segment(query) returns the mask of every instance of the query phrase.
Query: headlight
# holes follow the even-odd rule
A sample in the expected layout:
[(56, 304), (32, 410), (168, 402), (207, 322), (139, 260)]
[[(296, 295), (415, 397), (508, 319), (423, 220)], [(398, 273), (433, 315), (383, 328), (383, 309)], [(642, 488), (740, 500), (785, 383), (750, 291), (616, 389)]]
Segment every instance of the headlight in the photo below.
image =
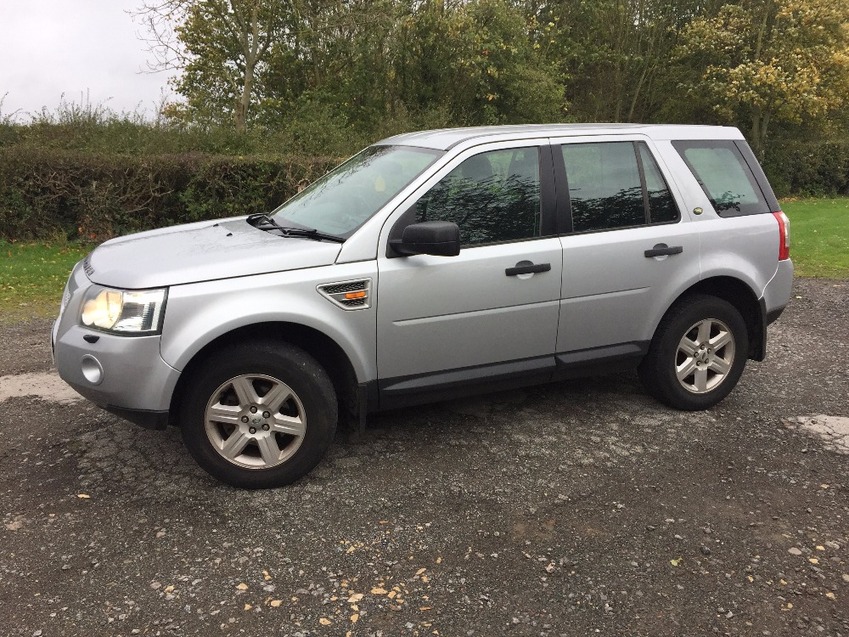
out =
[(154, 334), (160, 332), (167, 293), (166, 289), (131, 291), (92, 286), (86, 294), (81, 313), (81, 320), (84, 325), (98, 329), (130, 335), (141, 335)]

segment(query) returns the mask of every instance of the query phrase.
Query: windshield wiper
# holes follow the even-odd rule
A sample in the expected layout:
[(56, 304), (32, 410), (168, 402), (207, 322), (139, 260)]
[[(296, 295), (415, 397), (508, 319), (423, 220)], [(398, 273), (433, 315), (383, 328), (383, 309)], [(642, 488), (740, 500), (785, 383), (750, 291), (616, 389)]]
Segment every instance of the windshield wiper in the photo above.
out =
[(278, 222), (266, 213), (256, 213), (248, 216), (246, 220), (250, 225), (262, 230), (275, 230), (280, 232), (283, 236), (300, 237), (343, 243), (345, 239), (336, 235), (324, 233), (316, 229), (297, 227), (289, 227), (280, 225)]

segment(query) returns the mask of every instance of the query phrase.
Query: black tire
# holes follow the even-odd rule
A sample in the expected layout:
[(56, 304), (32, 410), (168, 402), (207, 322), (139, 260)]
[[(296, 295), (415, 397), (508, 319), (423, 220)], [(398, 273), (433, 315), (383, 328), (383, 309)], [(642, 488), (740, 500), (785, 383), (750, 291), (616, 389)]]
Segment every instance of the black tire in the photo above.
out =
[(709, 295), (693, 295), (681, 300), (668, 311), (657, 328), (648, 353), (639, 367), (639, 377), (649, 393), (662, 402), (677, 409), (691, 411), (708, 409), (723, 400), (736, 385), (743, 371), (748, 355), (749, 345), (746, 325), (739, 311), (727, 301)]
[(320, 462), (333, 440), (337, 423), (337, 401), (333, 385), (325, 370), (306, 352), (290, 344), (281, 342), (250, 342), (220, 350), (205, 360), (188, 387), (180, 412), (180, 423), (185, 446), (201, 467), (217, 479), (237, 487), (254, 489), (276, 487), (291, 483), (306, 474)]

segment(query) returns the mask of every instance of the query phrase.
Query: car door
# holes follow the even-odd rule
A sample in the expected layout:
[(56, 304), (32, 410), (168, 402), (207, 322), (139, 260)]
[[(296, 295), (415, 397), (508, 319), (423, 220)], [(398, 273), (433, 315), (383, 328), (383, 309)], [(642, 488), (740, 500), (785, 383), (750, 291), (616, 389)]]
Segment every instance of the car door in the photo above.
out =
[(410, 223), (440, 220), (458, 223), (463, 248), (456, 257), (420, 255), (401, 257), (387, 250), (378, 258), (377, 355), (381, 407), (409, 403), (435, 391), (445, 394), (484, 382), (492, 388), (523, 376), (550, 375), (553, 368), (561, 289), (562, 249), (554, 226), (553, 177), (549, 148), (542, 142), (525, 141), (518, 144), (501, 144), (463, 153), (425, 184), (391, 217), (380, 242), (385, 246)]
[(610, 138), (560, 140), (553, 149), (560, 193), (567, 201), (560, 201), (569, 211), (569, 232), (563, 236), (564, 266), (557, 349), (559, 363), (568, 365), (633, 356), (635, 360), (646, 352), (658, 321), (680, 291), (699, 280), (699, 239), (695, 224), (682, 221), (681, 207), (647, 140)]

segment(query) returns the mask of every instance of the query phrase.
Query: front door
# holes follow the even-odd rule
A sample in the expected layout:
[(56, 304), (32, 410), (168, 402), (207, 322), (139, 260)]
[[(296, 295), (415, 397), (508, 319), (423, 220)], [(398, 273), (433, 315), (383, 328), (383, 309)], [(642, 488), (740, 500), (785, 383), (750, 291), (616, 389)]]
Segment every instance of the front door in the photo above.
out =
[(522, 147), (499, 148), (461, 157), (454, 164), (447, 166), (438, 182), (421, 193), (397, 225), (434, 220), (454, 221), (460, 228), (463, 247), (455, 258), (420, 255), (401, 257), (382, 255), (378, 259), (377, 334), (377, 356), (382, 406), (411, 401), (410, 396), (491, 381), (529, 374), (550, 373), (553, 366), (560, 300), (562, 261), (561, 241), (554, 235), (552, 219), (545, 218), (541, 192), (540, 165), (543, 164), (543, 181), (550, 176), (551, 165), (540, 161), (541, 148), (528, 142)]

